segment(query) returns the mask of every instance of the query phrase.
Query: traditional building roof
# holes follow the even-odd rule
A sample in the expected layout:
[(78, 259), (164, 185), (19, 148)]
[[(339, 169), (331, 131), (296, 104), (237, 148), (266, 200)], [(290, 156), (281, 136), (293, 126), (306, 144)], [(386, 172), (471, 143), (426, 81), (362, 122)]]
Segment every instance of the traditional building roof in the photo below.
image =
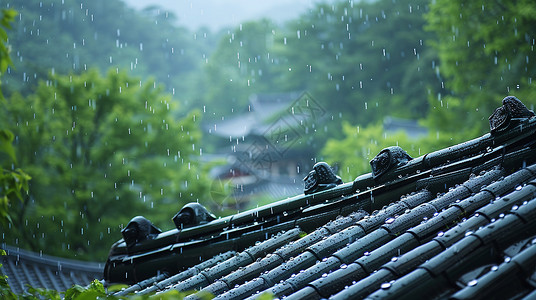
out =
[(233, 138), (242, 138), (245, 136), (255, 135), (262, 136), (270, 127), (276, 117), (286, 112), (294, 102), (305, 96), (303, 92), (289, 92), (287, 93), (257, 94), (252, 94), (249, 98), (249, 102), (248, 109), (237, 116), (232, 118), (228, 118), (211, 125), (209, 129), (212, 134), (222, 137), (226, 139)]
[[(457, 299), (534, 297), (536, 284), (536, 117), (516, 97), (507, 97), (490, 118), (491, 132), (481, 137), (413, 159), (397, 146), (384, 149), (371, 162), (372, 172), (359, 176), (352, 182), (341, 184), (326, 164), (316, 164), (306, 178), (304, 194), (231, 216), (203, 223), (179, 223), (177, 229), (155, 235), (144, 234), (141, 229), (138, 237), (119, 241), (113, 245), (104, 272), (105, 281), (110, 282), (131, 283), (131, 287), (116, 294), (122, 295), (134, 292), (139, 294), (162, 293), (171, 290), (194, 291), (187, 299), (199, 299), (208, 293), (219, 299), (254, 299), (266, 293), (285, 299), (354, 299), (365, 298), (395, 299), (450, 298)], [(150, 223), (133, 225), (129, 228), (148, 228)]]
[(85, 286), (95, 279), (102, 279), (104, 263), (86, 262), (56, 257), (24, 250), (6, 245), (2, 245), (0, 248), (6, 251), (6, 255), (2, 257), (2, 267), (0, 270), (3, 274), (8, 276), (7, 280), (10, 287), (15, 294), (21, 295), (28, 289), (28, 285), (34, 288), (42, 288), (60, 291), (65, 291), (75, 284)]

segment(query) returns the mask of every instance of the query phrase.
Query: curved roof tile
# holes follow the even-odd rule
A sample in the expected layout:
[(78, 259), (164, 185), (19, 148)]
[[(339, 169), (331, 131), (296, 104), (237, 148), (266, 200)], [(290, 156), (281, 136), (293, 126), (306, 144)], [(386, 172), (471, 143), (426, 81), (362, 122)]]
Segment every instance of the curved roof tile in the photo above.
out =
[[(129, 247), (122, 240), (114, 244), (105, 271), (105, 278), (110, 282), (127, 282), (134, 284), (124, 294), (134, 291), (143, 294), (155, 292), (161, 293), (171, 289), (195, 291), (187, 299), (199, 299), (208, 293), (219, 299), (255, 299), (266, 293), (289, 299), (363, 299), (412, 299), (426, 297), (463, 299), (489, 297), (512, 298), (529, 297), (536, 286), (533, 279), (536, 262), (536, 151), (534, 142), (536, 135), (536, 118), (517, 101), (511, 106), (511, 99), (506, 101), (491, 122), (492, 132), (481, 137), (393, 165), (375, 176), (370, 173), (359, 176), (353, 181), (310, 194), (297, 196), (199, 226), (162, 233), (154, 238)], [(187, 263), (192, 254), (211, 264), (196, 269)], [(217, 253), (233, 250), (231, 257), (217, 260)], [(264, 243), (271, 243), (261, 251), (251, 251)], [(169, 267), (164, 270), (161, 266), (163, 261)], [(120, 274), (131, 274), (128, 278)]]

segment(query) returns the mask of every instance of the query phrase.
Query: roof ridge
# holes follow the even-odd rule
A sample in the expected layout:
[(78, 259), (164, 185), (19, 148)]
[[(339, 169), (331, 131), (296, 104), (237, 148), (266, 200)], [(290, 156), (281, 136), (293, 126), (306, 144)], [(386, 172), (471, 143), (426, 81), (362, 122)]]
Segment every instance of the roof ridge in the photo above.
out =
[(92, 272), (102, 272), (105, 263), (97, 262), (84, 261), (72, 259), (53, 256), (41, 253), (37, 253), (32, 251), (22, 249), (4, 244), (2, 244), (0, 248), (5, 250), (7, 256), (11, 256), (24, 259), (25, 260), (53, 267), (64, 268), (62, 269), (82, 270)]
[[(201, 298), (209, 292), (219, 299), (257, 298), (262, 290), (272, 292), (275, 296), (293, 298), (343, 298), (364, 297), (383, 287), (382, 296), (396, 298), (402, 295), (451, 295), (487, 270), (486, 262), (495, 261), (502, 255), (515, 256), (526, 243), (526, 238), (536, 233), (536, 223), (529, 219), (536, 215), (536, 204), (531, 204), (536, 195), (536, 165), (528, 165), (536, 163), (536, 116), (515, 98), (506, 99), (490, 121), (491, 132), (469, 141), (413, 158), (397, 147), (390, 147), (381, 151), (371, 162), (373, 172), (360, 175), (351, 182), (340, 184), (326, 163), (320, 163), (325, 169), (311, 172), (305, 187), (307, 193), (200, 225), (159, 234), (154, 240), (147, 240), (128, 248), (121, 240), (113, 246), (108, 262), (107, 280), (125, 280), (126, 276), (141, 279), (163, 269), (149, 263), (157, 261), (174, 273), (189, 267), (182, 262), (197, 259), (205, 260), (215, 255), (215, 249), (222, 251), (231, 247), (240, 251), (248, 246), (277, 232), (298, 227), (308, 235), (261, 254), (254, 259), (245, 251), (240, 254), (244, 259), (238, 267), (229, 268), (229, 262), (199, 272), (199, 284), (186, 284), (190, 279), (181, 280), (180, 287), (202, 289), (186, 298), (190, 300)], [(437, 289), (429, 291), (420, 286), (409, 293), (405, 284), (420, 285), (420, 280)], [(512, 233), (499, 220), (510, 219), (505, 223), (524, 231)], [(445, 286), (444, 282), (457, 280), (458, 288), (453, 285)], [(458, 260), (469, 262), (468, 268), (459, 264)], [(500, 290), (500, 295), (509, 294), (506, 290)], [(521, 287), (517, 290), (526, 293), (526, 288)]]

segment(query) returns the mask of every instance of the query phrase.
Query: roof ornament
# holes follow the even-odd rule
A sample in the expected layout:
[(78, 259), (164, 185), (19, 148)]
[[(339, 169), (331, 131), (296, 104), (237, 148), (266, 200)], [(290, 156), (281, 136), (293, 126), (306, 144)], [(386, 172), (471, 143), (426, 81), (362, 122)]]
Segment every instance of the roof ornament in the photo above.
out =
[(409, 161), (413, 159), (405, 150), (398, 146), (391, 146), (380, 151), (370, 162), (372, 169), (372, 173), (374, 180), (380, 176), (390, 170), (405, 164)]
[(334, 173), (332, 169), (327, 163), (323, 162), (318, 162), (313, 166), (313, 170), (304, 178), (304, 194), (310, 194), (335, 187), (335, 186), (343, 183), (342, 179)]
[(125, 228), (121, 231), (123, 238), (127, 245), (127, 248), (130, 248), (139, 242), (148, 239), (154, 239), (158, 234), (163, 232), (159, 228), (155, 227), (149, 220), (142, 216), (137, 216), (132, 218)]
[(519, 99), (514, 96), (506, 96), (502, 101), (502, 106), (497, 108), (494, 112), (489, 118), (490, 125), (490, 129), (491, 133), (495, 133), (500, 132), (518, 123), (522, 120), (532, 117), (535, 115), (533, 111), (529, 110)]
[(172, 219), (177, 229), (181, 229), (187, 227), (189, 227), (206, 223), (216, 219), (215, 215), (211, 213), (202, 205), (196, 202), (192, 202), (185, 205), (183, 207)]

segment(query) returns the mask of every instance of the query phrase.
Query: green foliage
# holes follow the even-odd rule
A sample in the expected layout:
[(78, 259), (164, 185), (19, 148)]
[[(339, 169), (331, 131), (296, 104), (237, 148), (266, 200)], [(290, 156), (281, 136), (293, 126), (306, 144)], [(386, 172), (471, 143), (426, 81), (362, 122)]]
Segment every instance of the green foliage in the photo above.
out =
[[(7, 276), (0, 272), (0, 295), (2, 299), (10, 300), (15, 299), (16, 299), (16, 295), (12, 292), (10, 288), (7, 280), (8, 278)], [(0, 258), (6, 254), (5, 250), (1, 249), (0, 250)], [(0, 262), (0, 267), (1, 269), (2, 265)]]
[[(26, 173), (19, 168), (15, 169), (17, 162), (16, 156), (12, 144), (14, 137), (12, 132), (6, 129), (0, 128), (0, 166), (1, 170), (0, 177), (0, 224), (5, 226), (12, 220), (8, 211), (10, 202), (18, 200), (21, 201), (23, 192), (28, 190), (28, 182), (31, 178)], [(10, 56), (10, 48), (7, 44), (8, 38), (6, 29), (10, 29), (16, 15), (16, 11), (9, 9), (1, 9), (2, 14), (0, 20), (0, 75), (2, 75), (12, 63)], [(2, 91), (0, 89), (0, 102), (5, 101)]]
[(2, 174), (0, 174), (0, 222), (3, 226), (7, 226), (7, 224), (13, 222), (9, 213), (9, 209), (10, 203), (23, 200), (23, 192), (27, 192), (29, 188), (28, 183), (31, 177), (22, 170), (18, 168), (14, 170), (10, 170), (2, 169)]
[[(8, 35), (5, 29), (11, 29), (11, 25), (14, 21), (17, 14), (16, 10), (10, 9), (2, 9), (0, 17), (0, 75), (3, 74), (12, 63), (10, 56), (10, 52), (11, 48), (8, 44)], [(3, 95), (0, 91), (0, 101), (4, 99)], [(1, 80), (0, 82), (0, 89), (1, 87)]]
[(424, 116), (427, 108), (426, 97), (430, 86), (439, 86), (433, 65), (435, 55), (425, 42), (433, 35), (424, 31), (424, 20), (423, 15), (428, 9), (428, 1), (403, 0), (399, 1), (384, 0), (371, 2), (338, 1), (333, 4), (319, 4), (313, 10), (291, 24), (275, 50), (280, 61), (281, 86), (287, 89), (305, 89), (317, 98), (325, 108), (335, 116), (342, 111), (343, 119), (365, 125), (377, 121), (387, 115), (393, 115), (416, 118)]
[[(29, 286), (24, 295), (16, 295), (11, 290), (5, 275), (0, 275), (0, 296), (6, 300), (15, 300), (19, 299), (30, 300), (89, 300), (100, 299), (117, 300), (121, 299), (144, 300), (154, 299), (155, 300), (169, 300), (182, 299), (190, 293), (184, 292), (180, 292), (176, 290), (171, 290), (157, 295), (151, 294), (138, 295), (116, 296), (112, 295), (114, 291), (109, 288), (105, 289), (102, 283), (98, 280), (94, 280), (87, 286), (74, 285), (64, 292), (59, 292), (55, 290), (40, 288), (36, 288)], [(201, 299), (211, 299), (215, 297), (210, 294), (206, 293), (199, 295)], [(5, 251), (0, 248), (0, 256), (5, 255)], [(273, 299), (264, 297), (261, 299)]]
[(370, 125), (363, 128), (360, 126), (353, 126), (344, 121), (343, 126), (344, 138), (339, 140), (334, 139), (328, 140), (322, 151), (323, 158), (331, 164), (338, 164), (339, 174), (344, 181), (350, 181), (362, 174), (371, 172), (370, 162), (381, 150), (390, 146), (399, 146), (414, 158), (436, 150), (442, 149), (467, 140), (465, 135), (456, 136), (448, 135), (438, 131), (432, 132), (427, 136), (416, 139), (411, 139), (403, 132), (388, 133), (383, 129), (382, 125)]
[(101, 282), (97, 280), (93, 280), (87, 287), (83, 287), (78, 285), (74, 285), (69, 289), (65, 293), (64, 300), (78, 300), (103, 298), (106, 299), (114, 299), (107, 296), (105, 289)]
[(205, 61), (210, 35), (206, 38), (199, 34), (199, 38), (192, 38), (193, 34), (187, 30), (176, 26), (176, 17), (170, 12), (155, 5), (140, 12), (128, 7), (122, 0), (96, 0), (90, 1), (68, 0), (45, 0), (36, 2), (32, 0), (3, 0), (2, 5), (7, 5), (19, 12), (10, 43), (16, 51), (13, 59), (15, 68), (10, 70), (5, 78), (8, 95), (17, 91), (26, 95), (34, 90), (40, 80), (46, 80), (49, 73), (67, 74), (71, 72), (80, 73), (92, 68), (97, 68), (102, 72), (114, 67), (129, 71), (131, 75), (148, 80), (152, 75), (159, 84), (164, 84), (168, 92), (177, 92), (185, 99), (189, 99), (189, 91), (197, 91), (188, 87), (192, 84), (192, 74)]
[(205, 172), (197, 162), (202, 150), (196, 146), (201, 137), (198, 113), (194, 112), (181, 119), (176, 118), (176, 102), (152, 82), (143, 83), (113, 69), (104, 78), (94, 69), (80, 75), (52, 75), (49, 80), (40, 83), (35, 93), (25, 97), (15, 94), (6, 103), (1, 117), (17, 137), (15, 144), (20, 165), (33, 177), (29, 191), (22, 204), (12, 206), (14, 224), (4, 229), (8, 243), (19, 241), (20, 246), (61, 256), (78, 256), (83, 259), (104, 260), (110, 245), (120, 237), (119, 231), (133, 216), (142, 214), (164, 229), (172, 228), (170, 219), (185, 203), (207, 198), (210, 184)]
[[(426, 14), (427, 29), (436, 34), (436, 40), (432, 43), (440, 58), (439, 72), (444, 76), (446, 88), (454, 93), (449, 97), (436, 99), (432, 101), (429, 119), (440, 130), (450, 132), (462, 132), (467, 135), (481, 134), (489, 129), (484, 121), (500, 103), (500, 99), (509, 94), (514, 94), (530, 107), (536, 103), (536, 86), (532, 79), (536, 71), (536, 62), (531, 58), (534, 54), (534, 39), (536, 35), (536, 8), (531, 0), (515, 1), (461, 1), (439, 0), (430, 5), (430, 12)], [(449, 114), (458, 118), (454, 131), (451, 124), (441, 121)]]
[(227, 116), (235, 112), (245, 111), (250, 96), (255, 93), (279, 92), (273, 90), (275, 80), (280, 74), (275, 72), (273, 58), (270, 53), (274, 42), (276, 25), (267, 19), (253, 22), (246, 22), (234, 31), (229, 31), (221, 38), (217, 48), (212, 55), (203, 69), (203, 84), (208, 87), (204, 94), (201, 103), (212, 113)]
[[(427, 97), (431, 86), (440, 87), (434, 64), (437, 57), (426, 41), (434, 36), (424, 30), (425, 21), (423, 16), (428, 10), (428, 0), (416, 1), (411, 0), (395, 1), (385, 0), (368, 3), (341, 1), (330, 4), (318, 4), (312, 10), (282, 28), (267, 20), (246, 23), (232, 31), (228, 31), (210, 58), (204, 70), (207, 91), (202, 102), (210, 112), (227, 116), (234, 112), (246, 110), (250, 94), (295, 91), (309, 91), (332, 116), (342, 115), (342, 119), (363, 124), (377, 121), (387, 115), (416, 118), (425, 116), (428, 106)], [(329, 124), (330, 128), (341, 126)]]
[(418, 156), (427, 149), (421, 149), (419, 145), (416, 141), (410, 141), (405, 133), (401, 132), (390, 134), (384, 132), (382, 125), (370, 125), (366, 127), (357, 126), (353, 126), (347, 122), (343, 122), (342, 127), (343, 127), (344, 139), (338, 140), (332, 139), (328, 141), (322, 151), (323, 158), (331, 164), (335, 164), (339, 166), (339, 174), (344, 181), (351, 181), (357, 176), (362, 174), (371, 172), (369, 161), (373, 158), (384, 148), (396, 145), (401, 147), (409, 153), (412, 157)]
[[(422, 154), (468, 140), (489, 131), (487, 119), (505, 95), (513, 93), (523, 100), (530, 108), (535, 102), (536, 90), (531, 78), (536, 70), (536, 64), (530, 58), (534, 52), (532, 42), (536, 33), (536, 10), (531, 1), (496, 1), (492, 2), (439, 0), (433, 2), (425, 16), (427, 22), (426, 29), (435, 34), (424, 42), (432, 44), (439, 57), (438, 70), (445, 78), (445, 85), (449, 94), (445, 95), (445, 91), (435, 89), (436, 93), (422, 94), (428, 102), (428, 112), (422, 123), (430, 129), (430, 136), (410, 143), (405, 136), (386, 136), (381, 126), (370, 126), (361, 130), (346, 123), (343, 127), (344, 136), (343, 140), (330, 140), (322, 151), (328, 160), (340, 163), (341, 176), (349, 178), (353, 175), (371, 171), (367, 162), (383, 148), (399, 144), (412, 156)], [(407, 98), (400, 103), (415, 103), (412, 98)]]

